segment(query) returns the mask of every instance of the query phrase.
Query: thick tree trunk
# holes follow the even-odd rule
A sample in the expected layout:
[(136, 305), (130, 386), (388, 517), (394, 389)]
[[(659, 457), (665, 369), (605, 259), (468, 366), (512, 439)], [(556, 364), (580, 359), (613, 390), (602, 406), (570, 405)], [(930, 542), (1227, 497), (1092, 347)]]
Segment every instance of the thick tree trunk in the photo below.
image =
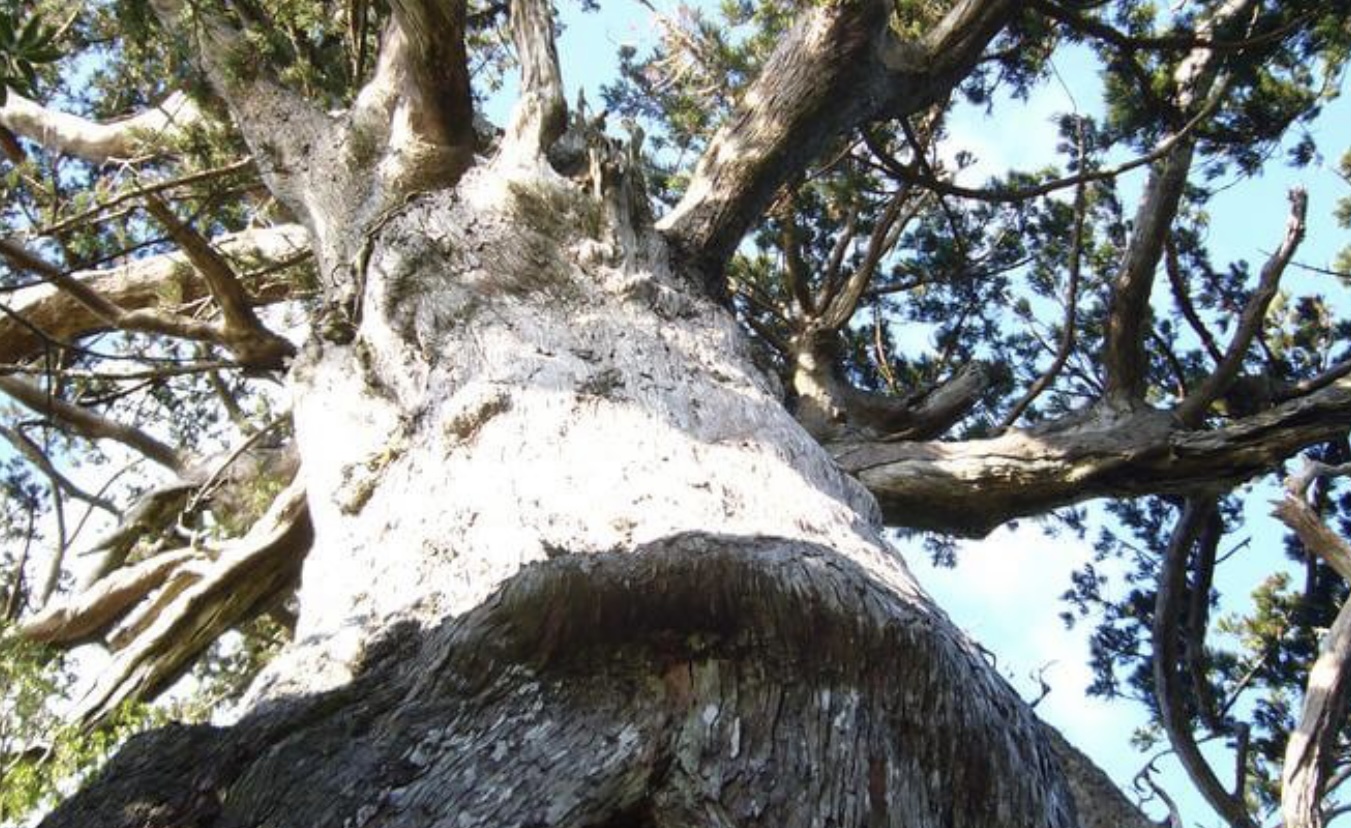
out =
[(318, 251), (323, 272), (333, 272), (353, 249), (363, 297), (355, 338), (341, 344), (315, 338), (293, 368), (296, 422), (315, 541), (303, 567), (297, 640), (256, 684), (249, 713), (234, 728), (176, 728), (134, 741), (95, 785), (53, 814), (48, 825), (760, 825), (1059, 826), (1120, 824), (1118, 795), (1089, 787), (1077, 756), (1052, 737), (920, 589), (882, 537), (876, 501), (794, 422), (727, 312), (671, 268), (663, 241), (624, 206), (547, 175), (513, 183), (485, 169), (471, 171), (456, 191), (418, 196), (381, 215), (364, 236)]

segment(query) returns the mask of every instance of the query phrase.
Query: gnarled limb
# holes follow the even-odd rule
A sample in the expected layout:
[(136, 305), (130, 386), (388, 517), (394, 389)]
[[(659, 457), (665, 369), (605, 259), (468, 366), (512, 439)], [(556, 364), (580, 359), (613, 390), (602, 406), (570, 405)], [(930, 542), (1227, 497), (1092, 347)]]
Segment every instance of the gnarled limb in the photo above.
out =
[(975, 62), (1018, 5), (1006, 0), (962, 0), (922, 38), (904, 41), (889, 28), (890, 4), (876, 0), (847, 0), (813, 6), (785, 37), (743, 97), (731, 120), (712, 138), (679, 205), (657, 225), (704, 275), (715, 294), (722, 291), (722, 267), (747, 229), (758, 219), (778, 188), (824, 150), (829, 142), (855, 127), (884, 118), (907, 116), (944, 97)]
[[(7, 313), (0, 317), (0, 363), (18, 363), (37, 355), (52, 343), (65, 343), (127, 323), (119, 315), (134, 314), (131, 325), (165, 315), (177, 319), (177, 314), (163, 314), (167, 297), (174, 297), (183, 306), (210, 296), (206, 283), (196, 275), (184, 253), (178, 252), (136, 260), (119, 267), (68, 274), (64, 277), (98, 299), (98, 311), (72, 293), (47, 284), (24, 288), (10, 294)], [(279, 262), (295, 261), (309, 254), (309, 236), (300, 225), (285, 225), (277, 227), (244, 231), (215, 240), (214, 245), (225, 257)], [(252, 301), (263, 305), (296, 297), (298, 285), (279, 281), (250, 285)], [(214, 327), (198, 322), (204, 337), (210, 339)]]
[(132, 158), (154, 152), (158, 141), (167, 135), (183, 130), (203, 119), (203, 113), (185, 93), (175, 92), (154, 108), (112, 122), (98, 122), (45, 107), (9, 89), (4, 107), (0, 107), (0, 125), (20, 136), (42, 145), (50, 150), (97, 162)]
[(151, 696), (179, 674), (180, 670), (228, 628), (260, 611), (293, 586), (313, 536), (303, 486), (295, 481), (282, 492), (246, 536), (230, 544), (203, 573), (202, 577), (175, 597), (113, 661), (78, 705), (75, 716), (88, 723), (101, 720), (126, 698)]
[(1167, 493), (1186, 494), (1222, 491), (1270, 470), (1303, 447), (1344, 435), (1351, 420), (1351, 380), (1341, 378), (1321, 390), (1208, 432), (1183, 430), (1166, 412), (1141, 411), (1121, 416), (1099, 409), (1078, 420), (1062, 422), (1038, 429), (1015, 430), (993, 439), (946, 443), (841, 442), (828, 445), (840, 466), (857, 477), (878, 499), (888, 524), (944, 531), (968, 537), (982, 537), (1003, 522), (1100, 497)]

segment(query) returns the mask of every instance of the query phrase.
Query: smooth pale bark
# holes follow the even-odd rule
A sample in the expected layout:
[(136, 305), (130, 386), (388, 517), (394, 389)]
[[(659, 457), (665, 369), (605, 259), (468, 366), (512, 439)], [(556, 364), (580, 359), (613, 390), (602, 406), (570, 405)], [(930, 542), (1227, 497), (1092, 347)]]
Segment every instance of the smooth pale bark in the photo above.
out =
[(97, 162), (119, 159), (126, 160), (154, 151), (166, 136), (178, 133), (202, 120), (202, 112), (185, 93), (175, 92), (157, 106), (119, 120), (107, 122), (97, 122), (43, 106), (9, 89), (4, 106), (0, 108), (0, 125), (51, 150)]

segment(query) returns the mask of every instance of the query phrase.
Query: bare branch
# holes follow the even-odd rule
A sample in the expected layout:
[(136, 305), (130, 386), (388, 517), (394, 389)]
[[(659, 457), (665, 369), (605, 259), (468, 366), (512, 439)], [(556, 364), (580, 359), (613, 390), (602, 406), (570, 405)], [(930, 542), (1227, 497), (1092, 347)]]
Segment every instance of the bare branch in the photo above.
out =
[(1132, 234), (1114, 281), (1106, 334), (1103, 360), (1106, 377), (1106, 394), (1113, 403), (1129, 407), (1144, 399), (1147, 367), (1143, 345), (1149, 310), (1149, 299), (1164, 240), (1169, 232), (1188, 178), (1193, 154), (1193, 143), (1188, 139), (1175, 145), (1150, 175), (1135, 215)]
[(1276, 295), (1282, 275), (1304, 236), (1308, 194), (1300, 187), (1289, 192), (1291, 208), (1283, 241), (1279, 248), (1268, 260), (1262, 270), (1258, 286), (1245, 306), (1236, 329), (1222, 360), (1212, 373), (1177, 406), (1176, 413), (1181, 422), (1192, 427), (1199, 425), (1211, 404), (1226, 392), (1240, 372), (1250, 346), (1265, 323), (1267, 309)]
[(51, 396), (36, 386), (12, 376), (0, 376), (0, 390), (33, 411), (57, 421), (90, 440), (109, 439), (127, 446), (175, 472), (183, 471), (183, 459), (174, 449), (138, 429), (108, 419), (96, 413)]
[(1214, 336), (1201, 320), (1191, 299), (1187, 284), (1179, 264), (1175, 246), (1170, 235), (1165, 241), (1165, 271), (1168, 277), (1174, 300), (1193, 331), (1201, 341), (1206, 351), (1217, 365), (1223, 361), (1223, 355), (1215, 341)]
[(392, 195), (453, 181), (470, 165), (474, 148), (473, 107), (465, 42), (465, 1), (461, 0), (440, 3), (429, 0), (402, 0), (391, 4), (393, 15), (385, 30), (374, 76), (362, 89), (352, 110), (353, 119), (348, 130), (348, 163), (358, 168), (381, 156), (381, 152), (371, 152), (371, 142), (384, 142), (388, 163), (381, 162), (381, 174)]
[(0, 107), (0, 125), (18, 135), (40, 144), (52, 151), (80, 157), (95, 162), (132, 158), (154, 152), (159, 141), (202, 120), (204, 116), (193, 101), (183, 92), (174, 92), (156, 107), (126, 118), (106, 123), (101, 123), (50, 109), (9, 90), (4, 107)]
[(814, 6), (790, 30), (746, 92), (730, 120), (712, 139), (680, 204), (657, 225), (705, 276), (714, 291), (721, 294), (721, 268), (748, 227), (759, 217), (780, 185), (799, 173), (835, 139), (851, 129), (882, 118), (907, 116), (944, 97), (969, 69), (1018, 5), (1004, 0), (966, 0), (957, 4), (924, 38), (903, 42), (887, 26), (891, 5), (877, 0), (849, 0)]

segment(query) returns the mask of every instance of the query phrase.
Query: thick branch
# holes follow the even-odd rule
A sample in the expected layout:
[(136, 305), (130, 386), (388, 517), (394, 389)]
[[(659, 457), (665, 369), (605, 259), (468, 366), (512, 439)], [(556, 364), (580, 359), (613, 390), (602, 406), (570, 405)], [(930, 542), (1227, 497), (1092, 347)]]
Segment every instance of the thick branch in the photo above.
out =
[(154, 557), (114, 572), (72, 598), (48, 606), (39, 614), (26, 620), (19, 628), (20, 634), (32, 641), (53, 644), (69, 645), (83, 642), (98, 634), (157, 588), (178, 568), (190, 561), (202, 558), (202, 553), (192, 549), (182, 549)]
[[(1144, 348), (1144, 335), (1149, 329), (1149, 301), (1155, 275), (1190, 172), (1195, 146), (1193, 137), (1177, 141), (1161, 161), (1153, 167), (1134, 219), (1132, 235), (1115, 278), (1107, 326), (1103, 359), (1106, 376), (1106, 394), (1110, 404), (1130, 408), (1143, 402), (1147, 383), (1147, 361)], [(1214, 50), (1204, 47), (1193, 50), (1179, 65), (1172, 75), (1177, 89), (1172, 103), (1183, 113), (1209, 110), (1226, 85), (1220, 78), (1219, 59)], [(1199, 26), (1198, 33), (1207, 38), (1215, 27), (1243, 13), (1252, 0), (1230, 0)]]
[(224, 631), (257, 613), (293, 584), (313, 538), (303, 486), (296, 481), (280, 494), (250, 533), (224, 550), (199, 580), (174, 598), (139, 637), (119, 653), (79, 705), (76, 717), (87, 722), (98, 722), (125, 699), (147, 697), (164, 688), (197, 655)]
[(157, 142), (167, 135), (184, 129), (202, 119), (202, 113), (186, 94), (176, 91), (156, 107), (126, 118), (106, 123), (101, 123), (47, 108), (9, 90), (5, 105), (0, 108), (0, 125), (23, 137), (40, 144), (52, 151), (76, 156), (96, 162), (131, 158), (153, 152)]
[(176, 472), (183, 470), (183, 460), (174, 449), (138, 429), (111, 420), (91, 411), (47, 394), (41, 388), (12, 376), (0, 376), (0, 390), (35, 412), (51, 418), (87, 438), (96, 440), (103, 439), (113, 440), (137, 451), (154, 461)]
[(566, 128), (567, 113), (554, 36), (553, 5), (550, 0), (512, 0), (510, 11), (510, 26), (521, 74), (521, 91), (503, 140), (502, 155), (512, 163), (537, 163)]
[(888, 524), (980, 537), (1009, 519), (1037, 514), (1100, 496), (1124, 497), (1159, 493), (1190, 494), (1222, 491), (1267, 471), (1306, 446), (1345, 435), (1351, 416), (1351, 381), (1344, 378), (1318, 391), (1214, 430), (1202, 432), (1181, 429), (1168, 413), (1143, 411), (1122, 417), (1103, 410), (1038, 429), (1012, 431), (994, 439), (944, 443), (839, 442), (829, 446), (842, 468), (856, 476), (877, 496)]
[(922, 39), (902, 42), (889, 28), (890, 4), (876, 0), (850, 0), (813, 6), (789, 32), (748, 89), (731, 119), (714, 137), (700, 161), (683, 200), (658, 226), (720, 292), (721, 268), (749, 226), (758, 219), (779, 186), (798, 173), (838, 137), (859, 126), (887, 117), (905, 117), (943, 98), (975, 62), (1018, 4), (1003, 0), (964, 0)]
[(1149, 301), (1155, 273), (1162, 256), (1164, 241), (1168, 235), (1188, 178), (1194, 147), (1192, 140), (1182, 140), (1151, 171), (1132, 226), (1133, 232), (1114, 281), (1103, 358), (1108, 399), (1129, 407), (1144, 399), (1147, 382), (1147, 360), (1144, 348), (1145, 333), (1149, 328)]
[[(1214, 497), (1189, 499), (1172, 533), (1158, 584), (1152, 629), (1154, 693), (1161, 722), (1174, 752), (1190, 778), (1209, 804), (1234, 828), (1256, 828), (1241, 799), (1226, 790), (1201, 752), (1193, 734), (1185, 700), (1183, 660), (1179, 624), (1188, 603), (1186, 576), (1193, 549), (1201, 538), (1204, 529), (1211, 518), (1216, 505)], [(1216, 542), (1218, 538), (1212, 536), (1208, 542)]]
[(307, 185), (313, 186), (315, 180), (332, 182), (333, 168), (318, 169), (313, 157), (316, 151), (330, 144), (335, 132), (327, 115), (300, 94), (280, 84), (265, 61), (258, 58), (256, 45), (242, 32), (199, 5), (179, 0), (151, 0), (151, 4), (164, 26), (181, 31), (195, 43), (195, 53), (217, 91), (230, 107), (234, 121), (246, 140), (271, 191), (299, 213), (309, 215), (315, 193)]
[(204, 238), (190, 227), (181, 222), (170, 208), (156, 196), (150, 195), (146, 201), (149, 211), (165, 228), (206, 283), (223, 317), (220, 341), (232, 351), (240, 363), (249, 367), (277, 369), (283, 367), (287, 359), (295, 355), (295, 348), (289, 341), (268, 330), (252, 311), (253, 301), (224, 257)]
[(1227, 391), (1240, 372), (1250, 346), (1265, 324), (1267, 310), (1275, 296), (1285, 269), (1304, 237), (1307, 206), (1307, 194), (1301, 187), (1290, 191), (1291, 211), (1282, 243), (1267, 261), (1262, 270), (1258, 287), (1245, 306), (1236, 329), (1222, 360), (1210, 376), (1180, 403), (1176, 413), (1182, 423), (1194, 427), (1201, 423), (1210, 405)]
[[(52, 343), (65, 343), (118, 326), (108, 317), (108, 307), (98, 313), (71, 293), (47, 284), (14, 291), (7, 312), (0, 320), (0, 363), (19, 363), (39, 353)], [(177, 252), (134, 261), (117, 268), (73, 273), (65, 276), (120, 314), (159, 310), (171, 296), (182, 306), (209, 296), (206, 284), (197, 277), (183, 253)], [(246, 231), (219, 239), (214, 245), (227, 257), (283, 262), (305, 255), (310, 247), (305, 229), (295, 224), (280, 227)], [(277, 281), (252, 286), (253, 300), (262, 305), (295, 297), (298, 287), (290, 282)], [(214, 328), (199, 322), (206, 339), (214, 338)], [(133, 319), (147, 324), (156, 314), (142, 313)]]

